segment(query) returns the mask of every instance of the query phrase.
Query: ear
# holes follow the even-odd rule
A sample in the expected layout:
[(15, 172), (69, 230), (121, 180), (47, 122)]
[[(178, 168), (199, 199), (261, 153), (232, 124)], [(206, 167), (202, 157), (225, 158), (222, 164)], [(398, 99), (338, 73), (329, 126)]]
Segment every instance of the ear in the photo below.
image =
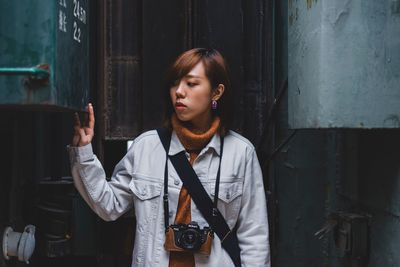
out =
[(215, 90), (213, 90), (212, 96), (212, 100), (219, 100), (223, 94), (225, 89), (225, 86), (223, 84), (219, 84)]

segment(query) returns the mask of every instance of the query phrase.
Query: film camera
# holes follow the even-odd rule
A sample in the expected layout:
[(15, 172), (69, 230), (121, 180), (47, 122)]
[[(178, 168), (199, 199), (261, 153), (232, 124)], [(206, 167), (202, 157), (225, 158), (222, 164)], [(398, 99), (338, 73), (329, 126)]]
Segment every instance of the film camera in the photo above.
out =
[(164, 246), (167, 251), (174, 251), (197, 252), (201, 254), (209, 255), (211, 251), (211, 246), (213, 238), (213, 232), (210, 227), (205, 227), (201, 230), (200, 227), (197, 223), (192, 221), (188, 224), (174, 224), (169, 226), (166, 231), (166, 240)]

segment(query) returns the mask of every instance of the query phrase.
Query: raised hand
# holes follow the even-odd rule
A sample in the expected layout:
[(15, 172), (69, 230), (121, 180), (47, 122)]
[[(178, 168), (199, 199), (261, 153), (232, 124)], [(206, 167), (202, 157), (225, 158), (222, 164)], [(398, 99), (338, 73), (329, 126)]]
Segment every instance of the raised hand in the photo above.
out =
[(87, 106), (87, 112), (85, 115), (85, 120), (83, 125), (82, 126), (79, 117), (79, 116), (76, 112), (74, 115), (74, 133), (71, 144), (73, 146), (83, 146), (88, 144), (92, 141), (94, 134), (94, 124), (95, 122), (93, 106), (90, 102)]

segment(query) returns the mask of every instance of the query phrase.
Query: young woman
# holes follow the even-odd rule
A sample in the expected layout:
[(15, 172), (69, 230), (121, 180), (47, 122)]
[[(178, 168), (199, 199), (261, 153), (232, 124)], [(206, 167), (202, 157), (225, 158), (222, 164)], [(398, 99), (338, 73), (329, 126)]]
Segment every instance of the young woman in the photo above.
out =
[[(217, 173), (220, 168), (218, 209), (231, 230), (235, 229), (239, 246), (242, 266), (270, 266), (268, 224), (266, 202), (261, 171), (254, 147), (247, 139), (229, 129), (231, 111), (229, 102), (231, 90), (225, 61), (219, 52), (213, 49), (196, 48), (185, 52), (178, 57), (167, 73), (168, 96), (166, 98), (167, 109), (165, 121), (165, 127), (171, 131), (170, 146), (168, 152), (169, 158), (183, 151), (210, 199), (214, 197)], [(132, 266), (234, 266), (233, 261), (221, 244), (221, 239), (216, 235), (207, 236), (211, 248), (210, 253), (187, 249), (184, 245), (182, 249), (176, 249), (174, 241), (169, 240), (164, 222), (164, 214), (172, 225), (196, 226), (201, 230), (210, 225), (200, 212), (181, 180), (170, 160), (166, 161), (166, 152), (156, 130), (146, 132), (137, 137), (122, 160), (116, 165), (111, 180), (107, 183), (102, 165), (92, 151), (91, 143), (94, 133), (94, 109), (90, 103), (87, 109), (89, 116), (82, 127), (76, 115), (73, 140), (69, 149), (72, 172), (76, 188), (91, 208), (104, 220), (114, 220), (134, 206), (137, 223)], [(168, 197), (169, 209), (166, 215), (163, 199), (165, 174), (168, 181)], [(185, 235), (186, 241), (191, 242), (195, 236)], [(165, 173), (165, 162), (169, 168)], [(224, 149), (221, 155), (221, 143)]]

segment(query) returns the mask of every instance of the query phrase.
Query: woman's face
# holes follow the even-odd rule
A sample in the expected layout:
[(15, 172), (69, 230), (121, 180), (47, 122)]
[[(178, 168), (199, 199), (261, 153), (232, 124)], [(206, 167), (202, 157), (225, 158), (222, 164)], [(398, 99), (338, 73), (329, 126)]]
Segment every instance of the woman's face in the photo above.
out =
[(207, 121), (211, 116), (211, 112), (212, 90), (210, 82), (205, 73), (205, 69), (203, 63), (199, 62), (192, 70), (174, 85), (170, 89), (170, 94), (173, 106), (179, 120), (188, 122), (189, 121), (195, 124), (196, 122)]

